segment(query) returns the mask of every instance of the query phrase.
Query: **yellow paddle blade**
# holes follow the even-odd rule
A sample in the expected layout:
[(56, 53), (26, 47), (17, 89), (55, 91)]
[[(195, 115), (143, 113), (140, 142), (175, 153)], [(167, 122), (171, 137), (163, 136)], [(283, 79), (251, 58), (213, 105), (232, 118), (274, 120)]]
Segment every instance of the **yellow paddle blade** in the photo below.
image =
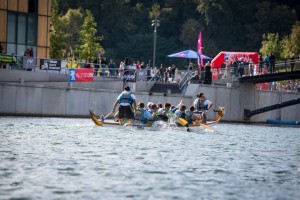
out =
[(103, 126), (103, 122), (99, 121), (96, 116), (91, 110), (90, 112), (90, 116), (94, 123), (98, 126)]
[(213, 130), (210, 126), (202, 123), (198, 123), (201, 124), (199, 125), (208, 130)]
[(185, 126), (189, 123), (184, 119), (182, 118), (178, 118), (177, 121), (180, 125)]

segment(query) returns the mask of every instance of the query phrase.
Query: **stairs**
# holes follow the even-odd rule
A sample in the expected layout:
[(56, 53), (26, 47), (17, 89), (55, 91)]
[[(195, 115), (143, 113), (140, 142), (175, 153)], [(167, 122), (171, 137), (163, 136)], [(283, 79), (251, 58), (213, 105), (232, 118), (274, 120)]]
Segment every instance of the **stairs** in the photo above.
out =
[(150, 90), (150, 93), (158, 93), (169, 94), (167, 93), (171, 92), (171, 94), (181, 94), (181, 90), (179, 88), (179, 84), (177, 83), (171, 83), (159, 82), (155, 82), (155, 83)]

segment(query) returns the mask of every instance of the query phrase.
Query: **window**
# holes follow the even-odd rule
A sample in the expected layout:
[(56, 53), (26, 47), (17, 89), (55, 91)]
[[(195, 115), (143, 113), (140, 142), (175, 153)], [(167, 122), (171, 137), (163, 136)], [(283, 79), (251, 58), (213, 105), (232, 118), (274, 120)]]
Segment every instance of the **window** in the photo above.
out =
[(7, 34), (7, 53), (10, 54), (20, 55), (24, 55), (25, 50), (32, 47), (36, 50), (37, 40), (37, 21), (38, 15), (36, 14), (30, 13), (28, 14), (24, 13), (8, 12), (7, 25), (8, 23)]
[(28, 21), (27, 36), (28, 36), (27, 43), (29, 45), (33, 45), (34, 47), (37, 43), (37, 15), (35, 14), (29, 14), (28, 17)]
[(18, 38), (17, 43), (20, 44), (26, 44), (26, 22), (27, 18), (26, 14), (20, 13), (18, 13), (18, 18), (17, 35), (17, 40)]
[(28, 13), (38, 13), (38, 0), (28, 0)]
[(16, 41), (16, 26), (17, 16), (15, 12), (9, 12), (8, 15), (8, 19), (7, 26), (8, 24), (7, 31), (7, 41), (11, 43), (15, 43)]

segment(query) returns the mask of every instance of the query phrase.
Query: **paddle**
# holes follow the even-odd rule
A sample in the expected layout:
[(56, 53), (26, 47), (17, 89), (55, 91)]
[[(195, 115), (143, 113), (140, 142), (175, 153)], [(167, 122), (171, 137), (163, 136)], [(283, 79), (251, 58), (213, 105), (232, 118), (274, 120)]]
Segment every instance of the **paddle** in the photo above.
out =
[(186, 122), (188, 121), (182, 118), (178, 118), (177, 121), (177, 122), (183, 126), (186, 126), (187, 128), (188, 133), (190, 131), (188, 122)]
[(208, 130), (213, 130), (210, 126), (203, 123), (197, 120), (198, 121), (194, 121), (193, 124), (202, 126), (204, 128)]
[(112, 110), (111, 112), (107, 114), (104, 118), (105, 119), (107, 119), (110, 115), (114, 113)]

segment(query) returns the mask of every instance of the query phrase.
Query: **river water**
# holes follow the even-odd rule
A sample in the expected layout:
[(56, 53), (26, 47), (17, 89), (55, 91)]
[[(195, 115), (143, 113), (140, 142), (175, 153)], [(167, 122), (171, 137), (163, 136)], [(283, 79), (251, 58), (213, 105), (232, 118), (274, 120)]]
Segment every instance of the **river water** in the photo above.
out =
[(0, 122), (0, 199), (125, 199), (214, 199), (300, 199), (300, 128), (262, 126), (235, 124), (218, 124), (213, 132), (207, 132), (203, 130), (196, 132), (174, 131), (168, 130), (157, 132), (142, 130), (137, 130), (130, 127), (121, 129), (114, 127), (96, 127), (90, 119), (80, 119), (1, 117)]

